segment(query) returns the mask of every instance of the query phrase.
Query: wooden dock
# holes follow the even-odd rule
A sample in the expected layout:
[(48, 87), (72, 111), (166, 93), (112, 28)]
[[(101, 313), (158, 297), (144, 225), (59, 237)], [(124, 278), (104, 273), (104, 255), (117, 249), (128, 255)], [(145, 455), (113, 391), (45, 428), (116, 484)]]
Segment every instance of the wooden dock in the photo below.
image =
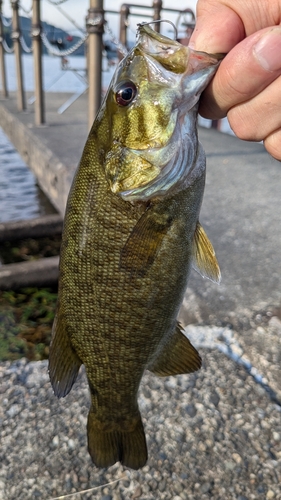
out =
[[(8, 100), (0, 97), (0, 125), (23, 159), (35, 175), (41, 188), (57, 210), (63, 215), (68, 194), (74, 172), (79, 162), (88, 133), (88, 114), (87, 110), (88, 104), (88, 97), (84, 95), (62, 114), (58, 114), (57, 109), (73, 94), (61, 93), (46, 93), (46, 125), (34, 126), (34, 105), (27, 104), (27, 110), (22, 112), (17, 111), (16, 93), (10, 93)], [(31, 93), (27, 93), (27, 98), (31, 96)]]

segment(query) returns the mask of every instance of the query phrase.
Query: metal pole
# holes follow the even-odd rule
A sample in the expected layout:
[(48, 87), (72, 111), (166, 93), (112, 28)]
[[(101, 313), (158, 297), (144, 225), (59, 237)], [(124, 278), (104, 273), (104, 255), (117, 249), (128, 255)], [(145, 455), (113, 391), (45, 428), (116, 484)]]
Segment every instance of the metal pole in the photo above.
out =
[[(130, 13), (130, 8), (128, 4), (123, 4), (121, 5), (120, 14), (120, 24), (119, 37), (120, 41), (124, 47), (127, 47), (127, 35), (128, 21), (128, 17)], [(119, 53), (119, 59), (121, 59), (125, 56), (123, 54)]]
[(12, 19), (12, 26), (13, 28), (12, 37), (14, 45), (15, 54), (16, 62), (17, 82), (18, 86), (17, 95), (17, 103), (19, 112), (26, 109), (25, 99), (23, 87), (22, 62), (21, 58), (21, 54), (20, 35), (21, 35), (19, 27), (19, 14), (18, 12), (19, 8), (19, 4), (18, 0), (11, 0), (12, 10), (13, 10)]
[(101, 82), (102, 76), (102, 54), (103, 46), (102, 37), (104, 30), (104, 19), (103, 0), (90, 0), (90, 6), (86, 20), (87, 30), (89, 34), (88, 43), (88, 59), (89, 63), (88, 72), (89, 94), (89, 113), (88, 117), (89, 121), (89, 127), (90, 129), (101, 104), (102, 86)]
[(5, 53), (3, 45), (4, 33), (2, 19), (2, 0), (0, 0), (0, 68), (2, 83), (2, 89), (3, 95), (6, 99), (8, 97), (8, 93), (7, 86), (6, 78), (5, 57)]
[[(162, 0), (154, 0), (153, 3), (153, 7), (154, 11), (153, 20), (156, 21), (161, 19)], [(158, 32), (160, 32), (160, 23), (158, 23), (154, 25), (154, 30)]]
[(44, 95), (43, 91), (42, 70), (42, 56), (41, 35), (40, 8), (40, 0), (33, 0), (32, 27), (33, 50), (34, 64), (35, 90), (35, 124), (38, 126), (45, 123), (45, 116)]

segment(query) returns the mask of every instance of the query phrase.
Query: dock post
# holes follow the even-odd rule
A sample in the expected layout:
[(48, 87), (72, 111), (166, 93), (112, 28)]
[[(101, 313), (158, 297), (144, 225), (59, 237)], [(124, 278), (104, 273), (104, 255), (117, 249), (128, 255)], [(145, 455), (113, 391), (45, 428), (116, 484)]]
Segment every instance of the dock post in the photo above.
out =
[(102, 37), (104, 30), (104, 19), (103, 0), (90, 0), (90, 6), (86, 20), (87, 30), (89, 34), (88, 43), (88, 60), (89, 68), (88, 66), (89, 94), (89, 112), (88, 116), (89, 124), (89, 128), (91, 128), (101, 103), (102, 89), (102, 56), (103, 44)]
[(40, 0), (33, 0), (32, 27), (33, 50), (34, 64), (35, 91), (35, 123), (37, 126), (42, 125), (45, 121), (45, 114), (44, 97), (42, 75), (42, 59), (41, 30), (40, 7)]
[(23, 87), (23, 81), (22, 66), (21, 53), (20, 34), (21, 36), (19, 25), (19, 0), (11, 0), (12, 10), (13, 11), (12, 16), (12, 29), (13, 27), (12, 37), (14, 45), (15, 56), (16, 60), (17, 82), (17, 100), (18, 110), (22, 111), (26, 109), (25, 99)]
[[(161, 19), (162, 1), (163, 0), (154, 0), (153, 3), (153, 7), (154, 11), (153, 20), (156, 21)], [(158, 23), (154, 25), (154, 30), (160, 33), (160, 23)]]
[[(121, 44), (125, 47), (127, 47), (127, 35), (128, 21), (128, 17), (130, 12), (130, 8), (128, 4), (122, 4), (120, 10), (120, 24), (119, 37)], [(119, 53), (119, 57), (121, 60), (124, 56), (124, 54)]]
[(6, 78), (5, 57), (5, 53), (3, 45), (4, 34), (2, 18), (2, 5), (3, 1), (1, 0), (0, 1), (0, 69), (2, 84), (2, 92), (4, 97), (7, 98), (8, 96), (7, 83)]

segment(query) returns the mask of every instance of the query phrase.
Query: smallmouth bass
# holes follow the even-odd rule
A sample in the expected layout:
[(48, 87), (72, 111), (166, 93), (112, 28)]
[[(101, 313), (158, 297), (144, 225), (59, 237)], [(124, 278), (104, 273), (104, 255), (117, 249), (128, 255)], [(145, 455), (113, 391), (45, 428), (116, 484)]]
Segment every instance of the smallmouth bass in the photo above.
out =
[(197, 136), (197, 104), (201, 93), (210, 80), (219, 64), (218, 57), (194, 51), (154, 31), (146, 23), (139, 27), (137, 44), (119, 65), (91, 130), (69, 194), (65, 218), (60, 263), (59, 296), (50, 349), (49, 372), (55, 395), (65, 397), (75, 381), (81, 364), (85, 366), (91, 397), (91, 406), (88, 417), (88, 449), (94, 463), (99, 467), (107, 467), (119, 461), (126, 466), (136, 469), (145, 465), (147, 458), (146, 440), (137, 401), (137, 392), (145, 368), (162, 377), (196, 371), (202, 366), (200, 356), (182, 332), (177, 317), (183, 299), (192, 263), (205, 277), (220, 281), (220, 272), (212, 246), (198, 220), (205, 184), (205, 155)]

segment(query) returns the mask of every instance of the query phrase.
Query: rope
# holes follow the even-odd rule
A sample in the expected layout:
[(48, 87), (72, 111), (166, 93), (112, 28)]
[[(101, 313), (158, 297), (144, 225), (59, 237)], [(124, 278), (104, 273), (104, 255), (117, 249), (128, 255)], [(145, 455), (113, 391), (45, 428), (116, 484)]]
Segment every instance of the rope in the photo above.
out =
[(76, 51), (86, 40), (88, 38), (88, 34), (87, 34), (83, 37), (74, 45), (68, 49), (66, 50), (61, 50), (57, 48), (54, 47), (49, 41), (46, 35), (46, 33), (42, 32), (41, 34), (41, 38), (43, 43), (47, 49), (49, 53), (55, 56), (62, 57), (66, 57), (70, 55)]
[(28, 47), (23, 36), (20, 36), (19, 41), (20, 39), (20, 43), (24, 52), (28, 53), (32, 53), (33, 49), (33, 47)]
[(19, 9), (23, 10), (22, 11), (28, 15), (32, 12), (33, 6), (32, 4), (29, 10), (28, 10), (19, 3)]
[(65, 2), (69, 0), (58, 0), (56, 1), (52, 0), (48, 0), (48, 2), (52, 4), (57, 6), (58, 5), (65, 3)]
[(13, 47), (9, 47), (5, 39), (3, 39), (2, 42), (3, 47), (5, 52), (7, 53), (11, 53), (10, 54), (14, 52), (14, 45)]
[(106, 32), (110, 35), (111, 40), (116, 46), (119, 52), (124, 56), (125, 56), (128, 54), (128, 50), (127, 49), (115, 36), (113, 32), (106, 22), (104, 26)]
[(78, 25), (75, 20), (72, 19), (71, 16), (60, 7), (60, 4), (68, 0), (62, 0), (64, 1), (59, 0), (56, 2), (55, 2), (52, 0), (48, 0), (49, 3), (55, 6), (60, 13), (67, 19), (72, 23), (72, 25), (82, 33), (84, 34), (85, 30)]
[(4, 14), (1, 14), (2, 22), (5, 27), (10, 27), (12, 24), (12, 17), (9, 21), (2, 15)]

